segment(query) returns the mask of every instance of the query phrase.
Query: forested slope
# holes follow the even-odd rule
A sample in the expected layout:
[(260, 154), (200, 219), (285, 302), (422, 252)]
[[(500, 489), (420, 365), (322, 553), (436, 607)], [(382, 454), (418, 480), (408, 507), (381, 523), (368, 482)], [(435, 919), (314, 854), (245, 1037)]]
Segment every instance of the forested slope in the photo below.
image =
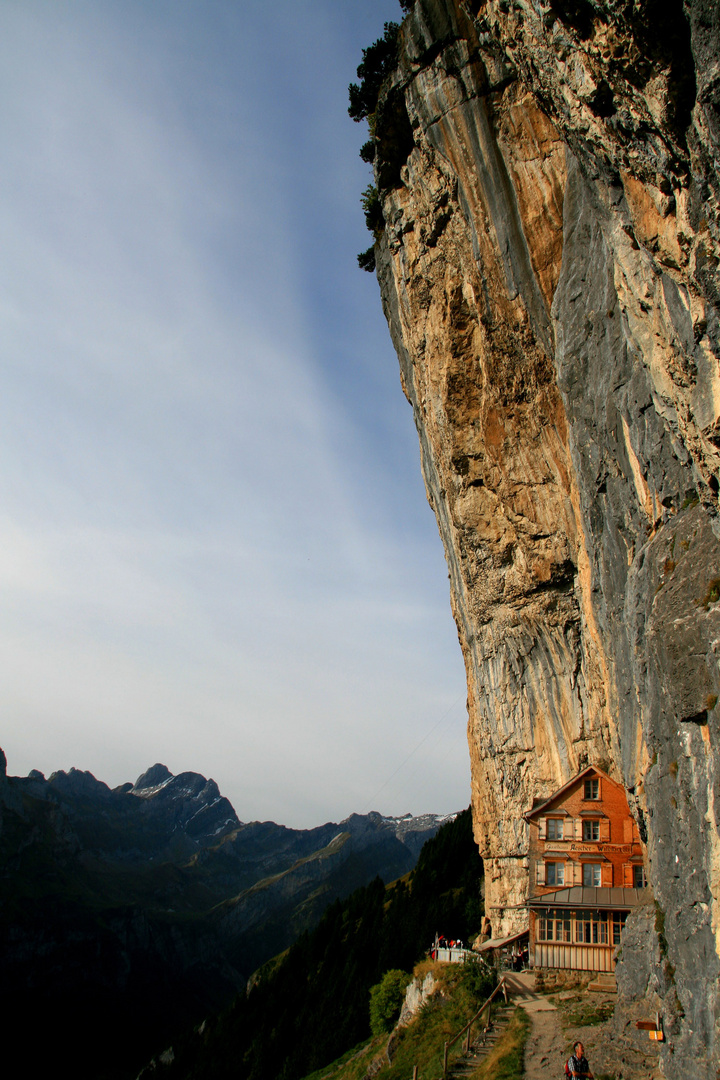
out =
[(379, 879), (329, 908), (315, 930), (304, 934), (278, 962), (266, 966), (248, 996), (239, 996), (229, 1010), (206, 1023), (173, 1048), (173, 1062), (156, 1065), (142, 1074), (144, 1080), (153, 1077), (170, 1080), (296, 1080), (332, 1061), (369, 1035), (369, 990), (388, 969), (399, 968), (409, 971), (429, 946), (436, 931), (465, 939), (479, 930), (482, 911), (482, 863), (472, 836), (471, 812), (467, 809), (424, 845), (414, 872), (386, 888)]

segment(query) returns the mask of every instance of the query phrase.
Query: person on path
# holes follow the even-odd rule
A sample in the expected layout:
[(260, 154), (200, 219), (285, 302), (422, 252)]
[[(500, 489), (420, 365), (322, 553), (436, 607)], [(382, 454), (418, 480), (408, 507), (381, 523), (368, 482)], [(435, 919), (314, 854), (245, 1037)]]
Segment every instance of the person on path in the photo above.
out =
[(593, 1075), (590, 1071), (588, 1062), (584, 1055), (584, 1047), (582, 1042), (576, 1042), (573, 1048), (574, 1052), (568, 1060), (568, 1069), (573, 1080), (593, 1080)]

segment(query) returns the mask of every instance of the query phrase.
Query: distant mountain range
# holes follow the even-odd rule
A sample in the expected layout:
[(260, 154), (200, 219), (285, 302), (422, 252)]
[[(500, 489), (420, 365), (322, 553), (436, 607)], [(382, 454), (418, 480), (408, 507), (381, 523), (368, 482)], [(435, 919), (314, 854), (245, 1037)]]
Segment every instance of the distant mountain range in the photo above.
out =
[(328, 904), (378, 876), (389, 882), (412, 870), (422, 846), (450, 816), (392, 817), (371, 813), (306, 830), (289, 829), (271, 822), (242, 823), (214, 782), (192, 772), (176, 775), (157, 763), (135, 782), (112, 789), (89, 773), (73, 769), (46, 777), (34, 770), (26, 777), (8, 777), (0, 750), (0, 1002), (10, 1030), (10, 1062), (17, 1041), (17, 1068), (22, 1067), (29, 1031), (41, 1025), (48, 1037), (48, 1067), (86, 1061), (78, 1075), (114, 1080), (134, 1075), (133, 1070), (184, 1026), (225, 1005), (263, 962), (289, 946), (301, 932), (315, 925)]

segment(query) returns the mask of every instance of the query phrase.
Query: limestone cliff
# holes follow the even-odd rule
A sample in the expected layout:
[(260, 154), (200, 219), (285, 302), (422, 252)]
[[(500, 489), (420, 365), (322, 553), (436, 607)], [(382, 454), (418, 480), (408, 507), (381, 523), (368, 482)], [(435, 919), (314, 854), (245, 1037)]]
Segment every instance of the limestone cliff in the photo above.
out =
[(658, 914), (628, 936), (620, 982), (640, 994), (649, 979), (671, 1035), (663, 1057), (666, 1076), (716, 1076), (720, 947), (719, 747), (720, 529), (717, 508), (720, 431), (719, 218), (720, 70), (718, 7), (704, 0), (637, 0), (417, 0), (401, 27), (399, 67), (384, 84), (373, 120), (376, 178), (384, 222), (375, 253), (383, 303), (417, 425), (428, 497), (435, 510), (449, 565), (452, 603), (466, 664), (475, 833), (486, 865), (486, 891), (495, 929), (511, 928), (526, 890), (526, 829), (521, 815), (590, 760), (624, 782), (643, 837)]

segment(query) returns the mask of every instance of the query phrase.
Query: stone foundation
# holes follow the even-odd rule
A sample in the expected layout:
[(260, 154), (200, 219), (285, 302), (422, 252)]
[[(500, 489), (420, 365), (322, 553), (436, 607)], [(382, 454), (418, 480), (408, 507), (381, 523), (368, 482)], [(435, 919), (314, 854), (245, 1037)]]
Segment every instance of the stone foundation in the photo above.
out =
[(586, 971), (576, 971), (561, 969), (534, 968), (536, 992), (547, 992), (574, 989), (582, 990), (587, 989), (588, 984), (594, 977), (595, 973)]

